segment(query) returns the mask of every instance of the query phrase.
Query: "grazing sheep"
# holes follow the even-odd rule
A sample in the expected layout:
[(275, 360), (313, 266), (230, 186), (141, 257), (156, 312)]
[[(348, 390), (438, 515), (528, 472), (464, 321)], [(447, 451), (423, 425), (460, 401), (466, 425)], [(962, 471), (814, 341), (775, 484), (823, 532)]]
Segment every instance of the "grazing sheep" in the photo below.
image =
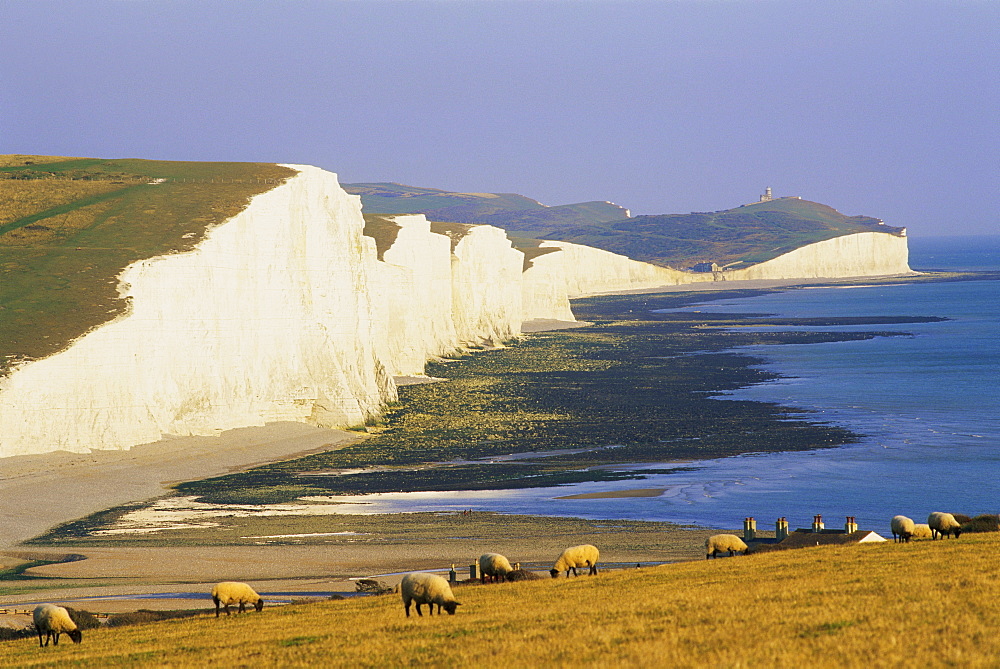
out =
[(915, 524), (911, 539), (928, 539), (932, 538), (932, 532), (928, 524)]
[(914, 533), (915, 524), (910, 518), (900, 515), (896, 515), (891, 520), (891, 531), (895, 542), (909, 542)]
[(506, 580), (506, 576), (514, 570), (506, 557), (502, 555), (494, 553), (489, 553), (482, 555), (479, 559), (479, 566), (481, 574), (481, 582), (485, 584), (488, 580), (491, 582), (498, 580), (502, 582)]
[(598, 574), (597, 564), (599, 557), (599, 550), (593, 545), (586, 544), (567, 548), (560, 555), (550, 573), (553, 578), (558, 577), (559, 573), (565, 570), (568, 579), (570, 571), (577, 577), (577, 567), (589, 567), (589, 576)]
[(736, 535), (728, 534), (718, 534), (710, 537), (705, 541), (706, 551), (706, 559), (717, 557), (718, 553), (728, 551), (730, 557), (741, 550), (746, 556), (748, 548), (747, 544)]
[(951, 513), (939, 512), (932, 512), (928, 517), (928, 525), (931, 530), (933, 539), (935, 539), (940, 535), (943, 537), (949, 537), (953, 533), (957, 539), (961, 532), (961, 525)]
[[(65, 608), (52, 604), (43, 604), (36, 607), (33, 612), (33, 621), (38, 634), (40, 647), (49, 645), (50, 638), (54, 645), (58, 645), (60, 634), (65, 633), (76, 643), (80, 643), (82, 639), (82, 634)], [(44, 644), (42, 643), (44, 633)]]
[(247, 604), (252, 604), (257, 612), (263, 611), (264, 600), (248, 584), (237, 582), (221, 582), (214, 586), (211, 593), (215, 608), (216, 617), (220, 616), (220, 605), (227, 615), (230, 615), (229, 604), (239, 604), (238, 612), (243, 613)]
[(407, 617), (410, 616), (410, 604), (415, 602), (417, 615), (422, 616), (421, 605), (428, 604), (431, 616), (434, 612), (434, 604), (438, 604), (438, 613), (440, 614), (442, 606), (449, 615), (455, 615), (456, 607), (461, 604), (455, 600), (448, 581), (442, 577), (434, 574), (424, 573), (414, 573), (405, 575), (400, 585), (400, 589)]

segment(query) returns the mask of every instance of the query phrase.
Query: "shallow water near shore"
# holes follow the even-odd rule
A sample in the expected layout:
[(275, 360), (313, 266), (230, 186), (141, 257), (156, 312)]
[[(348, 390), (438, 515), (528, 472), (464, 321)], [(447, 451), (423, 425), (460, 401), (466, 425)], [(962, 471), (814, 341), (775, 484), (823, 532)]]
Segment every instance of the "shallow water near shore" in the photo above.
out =
[[(727, 394), (730, 398), (773, 402), (814, 411), (810, 418), (834, 423), (865, 435), (859, 443), (839, 448), (793, 453), (755, 454), (697, 462), (684, 471), (622, 483), (587, 483), (550, 488), (502, 491), (396, 493), (350, 498), (369, 503), (365, 511), (384, 512), (477, 509), (499, 512), (666, 521), (737, 529), (746, 515), (756, 517), (761, 530), (783, 515), (793, 527), (807, 527), (815, 514), (821, 514), (829, 528), (842, 526), (845, 516), (855, 516), (861, 527), (888, 534), (888, 518), (901, 512), (920, 522), (933, 510), (972, 514), (1000, 512), (996, 479), (1000, 464), (1000, 281), (985, 280), (802, 289), (694, 306), (689, 310), (740, 313), (767, 313), (793, 317), (824, 316), (946, 316), (951, 321), (885, 326), (849, 326), (800, 329), (897, 331), (914, 335), (852, 342), (749, 347), (741, 350), (765, 358), (767, 369), (781, 373), (786, 378)], [(1000, 244), (992, 239), (917, 243), (910, 263), (916, 268), (1000, 270)], [(646, 489), (645, 496), (564, 499), (568, 495)], [(648, 496), (648, 489), (663, 489), (661, 496)], [(634, 468), (663, 467), (660, 462)]]

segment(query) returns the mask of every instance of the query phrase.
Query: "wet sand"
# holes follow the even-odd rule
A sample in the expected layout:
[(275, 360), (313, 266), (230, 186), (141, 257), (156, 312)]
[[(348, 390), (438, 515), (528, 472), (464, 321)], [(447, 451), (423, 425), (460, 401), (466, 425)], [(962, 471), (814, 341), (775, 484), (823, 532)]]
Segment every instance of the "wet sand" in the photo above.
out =
[[(673, 528), (660, 532), (597, 531), (499, 539), (495, 537), (448, 537), (436, 540), (420, 538), (381, 544), (246, 546), (85, 547), (63, 549), (85, 555), (87, 559), (30, 568), (25, 574), (40, 580), (5, 582), (20, 591), (0, 596), (0, 608), (27, 609), (40, 602), (58, 602), (97, 613), (113, 613), (143, 609), (162, 610), (212, 608), (212, 601), (205, 596), (214, 583), (225, 580), (247, 581), (261, 593), (319, 592), (349, 595), (356, 592), (355, 578), (374, 578), (392, 587), (402, 578), (400, 572), (423, 570), (447, 570), (454, 564), (461, 580), (469, 577), (469, 566), (484, 552), (499, 552), (544, 576), (564, 547), (588, 542), (600, 546), (604, 568), (631, 568), (635, 565), (701, 559), (704, 540), (713, 530)], [(201, 599), (160, 597), (148, 600), (141, 595), (172, 593), (202, 593)], [(34, 557), (59, 555), (57, 550), (32, 550)], [(27, 558), (27, 553), (5, 553), (9, 562), (16, 554)]]
[(59, 524), (80, 518), (114, 506), (153, 499), (169, 493), (171, 484), (244, 470), (262, 464), (284, 460), (345, 446), (364, 437), (360, 433), (318, 428), (298, 423), (285, 422), (227, 431), (215, 437), (175, 437), (121, 451), (95, 451), (85, 454), (61, 452), (0, 458), (0, 550), (9, 549)]
[(644, 488), (636, 489), (615, 491), (584, 493), (557, 497), (556, 499), (601, 499), (624, 498), (657, 497), (661, 495), (669, 489), (667, 488)]

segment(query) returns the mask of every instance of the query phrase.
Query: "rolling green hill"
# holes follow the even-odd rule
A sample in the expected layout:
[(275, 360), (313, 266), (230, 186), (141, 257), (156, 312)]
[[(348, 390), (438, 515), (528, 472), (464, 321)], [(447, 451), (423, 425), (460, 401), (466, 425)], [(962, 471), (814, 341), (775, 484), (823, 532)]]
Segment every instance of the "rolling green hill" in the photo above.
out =
[(378, 184), (345, 184), (345, 189), (361, 196), (366, 212), (387, 214), (422, 213), (434, 221), (488, 224), (503, 228), (518, 238), (559, 240), (596, 247), (647, 262), (683, 269), (700, 262), (712, 262), (737, 268), (761, 262), (806, 245), (847, 234), (872, 231), (900, 235), (903, 229), (886, 226), (875, 218), (864, 216), (847, 216), (826, 205), (791, 197), (746, 205), (723, 211), (629, 217), (627, 210), (605, 201), (548, 207), (521, 195), (460, 193), (382, 183)]
[(361, 196), (366, 213), (390, 214), (423, 213), (434, 221), (474, 224), (488, 224), (508, 230), (521, 231), (582, 224), (598, 224), (625, 218), (629, 215), (628, 210), (612, 203), (599, 201), (557, 206), (547, 206), (521, 195), (510, 193), (457, 193), (434, 189), (418, 188), (392, 183), (359, 183), (342, 185), (347, 192)]

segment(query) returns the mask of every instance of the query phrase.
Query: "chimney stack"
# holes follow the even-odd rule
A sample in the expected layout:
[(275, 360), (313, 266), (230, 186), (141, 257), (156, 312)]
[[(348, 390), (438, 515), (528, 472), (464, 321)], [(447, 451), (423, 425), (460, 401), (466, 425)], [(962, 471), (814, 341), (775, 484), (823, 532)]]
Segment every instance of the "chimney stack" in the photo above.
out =
[(814, 516), (812, 531), (816, 533), (822, 532), (825, 528), (821, 515), (818, 514)]
[(777, 519), (775, 526), (775, 538), (778, 543), (788, 537), (788, 523), (785, 517), (782, 517)]
[(845, 533), (850, 534), (857, 531), (858, 527), (855, 518), (856, 517), (851, 516), (846, 517), (845, 529)]
[(755, 540), (757, 528), (755, 519), (752, 517), (746, 517), (744, 521), (744, 541), (747, 542)]

